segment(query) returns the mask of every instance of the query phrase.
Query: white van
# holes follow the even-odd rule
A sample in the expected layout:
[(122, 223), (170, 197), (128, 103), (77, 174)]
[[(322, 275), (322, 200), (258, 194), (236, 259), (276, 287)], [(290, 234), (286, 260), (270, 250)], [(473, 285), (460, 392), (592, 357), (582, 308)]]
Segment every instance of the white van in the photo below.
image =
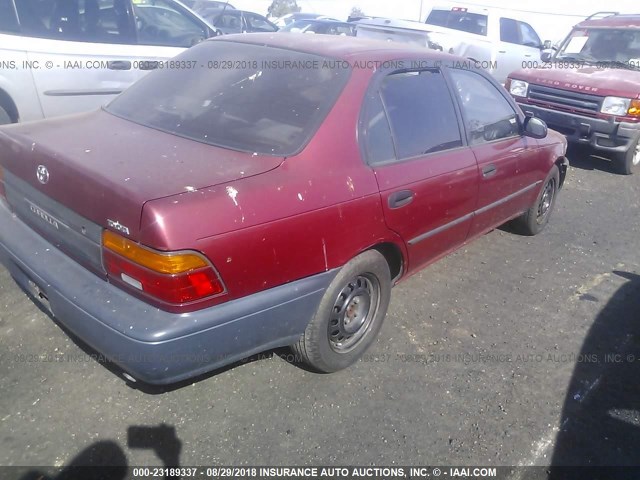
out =
[(179, 2), (172, 0), (0, 0), (0, 124), (34, 120), (95, 109), (104, 104), (152, 68), (172, 67), (165, 62), (192, 45), (218, 33), (203, 20)]

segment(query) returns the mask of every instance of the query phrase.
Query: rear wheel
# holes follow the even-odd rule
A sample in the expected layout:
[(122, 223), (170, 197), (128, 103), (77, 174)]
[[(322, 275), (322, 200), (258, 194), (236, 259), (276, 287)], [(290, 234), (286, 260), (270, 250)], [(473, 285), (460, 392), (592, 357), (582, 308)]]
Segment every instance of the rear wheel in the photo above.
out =
[(560, 179), (558, 166), (554, 165), (545, 180), (542, 188), (534, 204), (520, 217), (515, 220), (516, 225), (521, 234), (533, 236), (541, 232), (547, 224), (554, 207)]
[(613, 161), (615, 169), (617, 172), (623, 175), (628, 175), (632, 174), (635, 168), (640, 162), (640, 136), (631, 146), (628, 150), (614, 157)]
[(317, 371), (326, 372), (334, 372), (345, 368), (357, 361), (374, 341), (381, 327), (389, 305), (391, 284), (389, 267), (383, 255), (375, 250), (370, 250), (357, 256), (344, 266), (328, 287), (312, 320), (299, 341), (291, 347), (302, 361)]

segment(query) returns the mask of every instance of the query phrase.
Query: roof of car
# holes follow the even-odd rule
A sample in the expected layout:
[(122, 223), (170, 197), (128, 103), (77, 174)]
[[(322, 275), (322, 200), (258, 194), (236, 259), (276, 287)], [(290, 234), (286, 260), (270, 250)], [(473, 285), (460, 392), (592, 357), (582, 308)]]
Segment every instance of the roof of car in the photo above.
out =
[(285, 15), (279, 18), (288, 18), (303, 17), (314, 18), (322, 16), (324, 16), (323, 14), (306, 12), (293, 12), (295, 13), (290, 13)]
[(296, 27), (305, 28), (311, 26), (327, 25), (328, 26), (347, 26), (354, 29), (356, 25), (352, 22), (347, 22), (339, 20), (325, 19), (300, 19), (290, 24), (285, 28), (298, 28)]
[(458, 7), (450, 5), (446, 6), (440, 5), (434, 5), (431, 11), (437, 10), (440, 11), (467, 12), (465, 13), (486, 15), (493, 11), (497, 11), (497, 8), (487, 8), (483, 7), (464, 4)]
[(351, 23), (339, 20), (332, 19), (328, 18), (317, 18), (313, 19), (300, 19), (293, 23), (301, 22), (305, 22), (319, 24), (346, 24), (351, 25)]
[(617, 14), (599, 18), (588, 19), (576, 25), (576, 27), (590, 27), (613, 28), (640, 28), (640, 14)]
[(408, 58), (422, 58), (443, 61), (462, 58), (423, 47), (413, 46), (400, 42), (392, 42), (354, 37), (327, 35), (314, 35), (294, 36), (275, 33), (253, 33), (249, 35), (238, 34), (215, 37), (208, 41), (230, 41), (269, 46), (314, 54), (334, 58), (340, 60), (386, 60)]
[[(238, 14), (245, 14), (250, 13), (254, 14), (254, 12), (238, 9), (227, 7), (223, 12), (221, 8), (219, 14), (233, 13)], [(260, 14), (255, 14), (258, 15)]]

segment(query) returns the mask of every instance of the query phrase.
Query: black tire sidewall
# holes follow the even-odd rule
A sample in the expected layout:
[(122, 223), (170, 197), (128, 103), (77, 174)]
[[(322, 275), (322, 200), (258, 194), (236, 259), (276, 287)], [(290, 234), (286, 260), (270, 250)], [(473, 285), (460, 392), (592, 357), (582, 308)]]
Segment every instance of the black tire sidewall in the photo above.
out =
[(615, 158), (615, 168), (616, 172), (622, 175), (629, 175), (633, 173), (636, 167), (633, 164), (633, 159), (637, 146), (640, 141), (640, 135), (631, 145), (627, 151), (622, 153)]
[[(558, 166), (554, 165), (545, 179), (533, 205), (527, 213), (526, 222), (526, 233), (530, 235), (535, 235), (541, 232), (546, 227), (555, 208), (556, 199), (559, 188), (559, 182), (560, 178)], [(551, 179), (555, 180), (554, 185), (554, 189), (552, 201), (547, 214), (543, 222), (538, 224), (537, 215), (538, 207), (548, 183)]]
[[(359, 255), (346, 264), (340, 271), (328, 287), (312, 320), (306, 330), (302, 340), (305, 344), (308, 360), (314, 368), (324, 372), (334, 372), (345, 368), (356, 362), (376, 339), (385, 318), (390, 300), (391, 283), (389, 268), (384, 256), (376, 250), (369, 250)], [(379, 299), (376, 313), (364, 337), (349, 352), (338, 353), (331, 347), (328, 335), (328, 325), (331, 311), (338, 296), (351, 278), (363, 274), (374, 275), (379, 282)]]

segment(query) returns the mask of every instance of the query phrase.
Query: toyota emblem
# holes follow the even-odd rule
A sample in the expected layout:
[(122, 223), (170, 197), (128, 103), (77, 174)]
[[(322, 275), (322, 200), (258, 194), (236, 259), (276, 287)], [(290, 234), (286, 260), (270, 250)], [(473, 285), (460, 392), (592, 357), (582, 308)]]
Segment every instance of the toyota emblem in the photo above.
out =
[(48, 169), (43, 165), (39, 165), (37, 168), (37, 178), (40, 183), (44, 185), (48, 183), (50, 177)]

